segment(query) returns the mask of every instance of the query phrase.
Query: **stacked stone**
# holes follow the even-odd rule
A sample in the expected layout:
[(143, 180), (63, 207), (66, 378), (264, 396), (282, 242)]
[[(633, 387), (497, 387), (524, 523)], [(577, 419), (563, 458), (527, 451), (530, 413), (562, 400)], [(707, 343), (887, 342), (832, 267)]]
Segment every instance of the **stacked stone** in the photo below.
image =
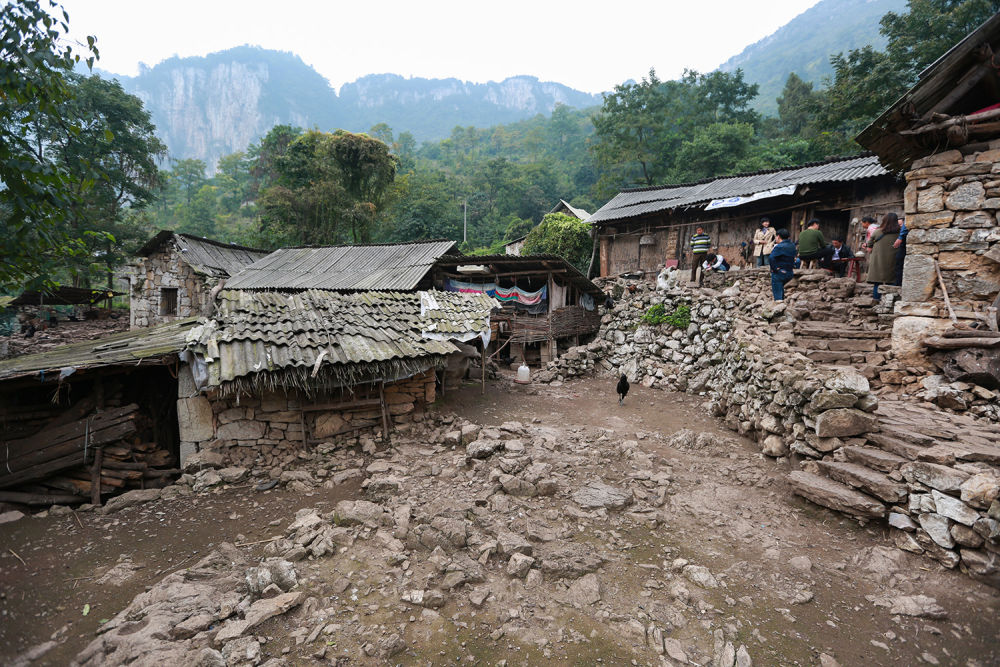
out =
[(1000, 290), (1000, 230), (996, 215), (1000, 207), (1000, 141), (993, 141), (990, 150), (963, 155), (960, 150), (951, 150), (915, 161), (906, 176), (907, 182), (904, 199), (907, 227), (911, 230), (907, 238), (907, 256), (905, 262), (901, 313), (909, 316), (937, 318), (947, 317), (934, 265), (937, 260), (953, 306), (961, 316), (972, 317), (972, 311), (980, 311), (993, 302)]
[[(180, 318), (201, 315), (203, 305), (208, 303), (211, 290), (218, 281), (195, 273), (183, 259), (174, 243), (168, 243), (163, 250), (146, 257), (140, 257), (130, 267), (131, 296), (130, 301), (130, 325), (132, 329), (151, 326)], [(161, 315), (162, 288), (177, 288), (177, 312), (173, 315)]]
[[(182, 461), (193, 452), (207, 449), (221, 453), (225, 464), (250, 468), (284, 466), (292, 462), (307, 445), (307, 441), (354, 442), (358, 435), (382, 429), (382, 411), (377, 405), (321, 410), (314, 409), (315, 404), (348, 402), (320, 396), (310, 398), (295, 390), (262, 393), (258, 396), (223, 396), (218, 392), (191, 396), (195, 393), (189, 370), (185, 367), (180, 375), (178, 408)], [(435, 377), (432, 369), (418, 375), (384, 387), (385, 399), (392, 422), (398, 425), (422, 419), (422, 408), (435, 400)]]
[(930, 556), (946, 567), (953, 568), (960, 564), (970, 573), (1000, 588), (1000, 503), (997, 499), (1000, 492), (1000, 470), (985, 463), (959, 463), (952, 466), (920, 461), (905, 463), (892, 475), (906, 483), (906, 490), (900, 503), (892, 507), (888, 517), (895, 544), (900, 549)]
[[(779, 327), (767, 324), (756, 300), (740, 297), (739, 289), (728, 288), (722, 295), (659, 291), (641, 283), (629, 300), (619, 300), (613, 311), (604, 316), (598, 341), (575, 348), (536, 375), (537, 382), (558, 381), (586, 373), (592, 367), (623, 374), (643, 386), (711, 395), (716, 416), (724, 417), (730, 427), (761, 442), (764, 454), (783, 457), (790, 451), (816, 458), (844, 443), (837, 438), (853, 438), (878, 427), (872, 413), (878, 404), (866, 379), (854, 372), (820, 367), (790, 350), (787, 342), (774, 336)], [(681, 306), (689, 307), (692, 322), (684, 329), (647, 325), (640, 318), (653, 305), (662, 305), (668, 315)]]

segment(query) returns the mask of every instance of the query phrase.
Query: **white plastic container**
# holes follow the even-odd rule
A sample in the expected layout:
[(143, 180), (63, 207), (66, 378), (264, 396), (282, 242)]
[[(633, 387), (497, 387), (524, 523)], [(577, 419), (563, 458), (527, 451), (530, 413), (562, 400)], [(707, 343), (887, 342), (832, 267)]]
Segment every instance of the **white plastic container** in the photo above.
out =
[(522, 363), (522, 365), (518, 368), (516, 382), (524, 384), (530, 383), (530, 369), (526, 364)]

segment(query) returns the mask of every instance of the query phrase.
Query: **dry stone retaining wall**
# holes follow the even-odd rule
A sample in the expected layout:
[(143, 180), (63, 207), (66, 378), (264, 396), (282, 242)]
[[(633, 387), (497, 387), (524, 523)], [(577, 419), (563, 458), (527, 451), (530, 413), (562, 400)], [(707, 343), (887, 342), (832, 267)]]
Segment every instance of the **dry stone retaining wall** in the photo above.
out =
[[(307, 440), (324, 441), (354, 440), (362, 434), (367, 437), (383, 426), (380, 406), (331, 409), (314, 409), (324, 403), (342, 403), (346, 401), (315, 396), (310, 398), (295, 390), (265, 392), (258, 396), (223, 396), (217, 392), (197, 396), (188, 368), (184, 367), (180, 377), (178, 407), (182, 462), (194, 452), (207, 449), (219, 452), (226, 464), (251, 468), (258, 465), (270, 467), (288, 464), (307, 446)], [(435, 378), (433, 369), (422, 374), (385, 386), (385, 398), (391, 420), (398, 425), (422, 419), (424, 406), (435, 400)]]
[[(613, 311), (605, 315), (597, 341), (572, 349), (536, 376), (539, 381), (551, 381), (584, 374), (593, 370), (621, 372), (643, 386), (710, 394), (714, 412), (725, 419), (730, 427), (759, 441), (765, 454), (781, 457), (791, 451), (816, 458), (833, 448), (836, 439), (859, 437), (878, 426), (871, 414), (878, 405), (866, 378), (849, 369), (838, 370), (820, 367), (789, 349), (787, 340), (776, 340), (776, 333), (789, 332), (785, 324), (770, 324), (767, 318), (774, 318), (785, 308), (781, 304), (761, 307), (756, 302), (740, 298), (740, 287), (729, 288), (717, 296), (655, 290), (651, 285), (640, 284), (632, 297), (618, 302)], [(661, 303), (668, 314), (685, 305), (690, 311), (691, 322), (685, 329), (644, 324), (640, 319), (653, 306)]]

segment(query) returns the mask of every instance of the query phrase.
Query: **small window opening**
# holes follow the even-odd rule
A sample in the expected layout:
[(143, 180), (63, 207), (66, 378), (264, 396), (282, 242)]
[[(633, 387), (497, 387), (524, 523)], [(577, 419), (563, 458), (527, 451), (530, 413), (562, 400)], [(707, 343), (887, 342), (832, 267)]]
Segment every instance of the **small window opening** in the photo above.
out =
[(178, 288), (161, 288), (160, 315), (177, 315), (177, 304)]

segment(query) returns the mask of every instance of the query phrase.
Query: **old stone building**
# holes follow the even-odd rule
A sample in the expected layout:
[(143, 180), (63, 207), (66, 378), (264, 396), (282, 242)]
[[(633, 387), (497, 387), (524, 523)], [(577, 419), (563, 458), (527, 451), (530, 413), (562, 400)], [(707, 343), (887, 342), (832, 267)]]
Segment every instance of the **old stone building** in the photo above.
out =
[[(883, 164), (906, 173), (905, 210), (909, 232), (903, 277), (902, 301), (897, 308), (893, 339), (896, 352), (918, 358), (931, 335), (955, 327), (997, 331), (996, 309), (1000, 303), (1000, 226), (997, 221), (1000, 202), (1000, 109), (996, 103), (1000, 82), (993, 55), (1000, 44), (1000, 15), (995, 15), (924, 71), (916, 85), (858, 136), (857, 142), (876, 152)], [(968, 344), (965, 349), (946, 353), (956, 359), (938, 360), (960, 377), (963, 364), (983, 370), (982, 350), (992, 346)], [(1000, 378), (1000, 362), (996, 362), (996, 378)]]
[(187, 317), (208, 314), (212, 289), (227, 278), (241, 269), (266, 256), (269, 252), (163, 230), (141, 248), (135, 261), (129, 268), (130, 280), (130, 328), (145, 327)]

